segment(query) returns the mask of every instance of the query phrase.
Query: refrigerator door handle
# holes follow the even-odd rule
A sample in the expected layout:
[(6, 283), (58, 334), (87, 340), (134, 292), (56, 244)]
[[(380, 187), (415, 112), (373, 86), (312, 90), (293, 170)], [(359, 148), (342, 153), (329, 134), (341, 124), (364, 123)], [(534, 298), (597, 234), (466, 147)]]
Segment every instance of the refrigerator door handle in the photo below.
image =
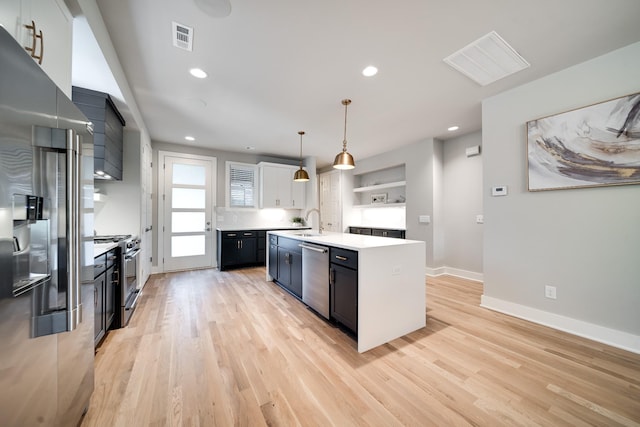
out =
[(66, 158), (67, 166), (67, 189), (68, 193), (67, 202), (67, 235), (68, 239), (67, 252), (67, 267), (68, 275), (67, 298), (67, 331), (71, 331), (75, 330), (81, 321), (80, 292), (81, 278), (80, 265), (81, 260), (80, 247), (80, 220), (81, 216), (80, 207), (81, 184), (80, 157), (80, 146), (79, 137), (74, 130), (69, 129), (66, 136), (67, 140)]

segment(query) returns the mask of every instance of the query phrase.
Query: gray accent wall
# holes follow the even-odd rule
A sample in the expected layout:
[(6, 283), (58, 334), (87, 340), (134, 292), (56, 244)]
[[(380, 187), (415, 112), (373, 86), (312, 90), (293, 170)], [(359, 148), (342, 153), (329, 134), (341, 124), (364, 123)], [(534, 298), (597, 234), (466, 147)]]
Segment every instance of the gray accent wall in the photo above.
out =
[[(484, 169), (483, 175), (484, 227), (484, 291), (483, 302), (510, 307), (520, 314), (528, 312), (531, 319), (607, 342), (609, 335), (620, 332), (623, 347), (640, 349), (640, 185), (527, 192), (526, 121), (558, 113), (640, 91), (640, 43), (636, 43), (485, 100), (482, 105), (483, 125), (482, 138)], [(491, 197), (490, 187), (508, 185), (508, 196)], [(544, 285), (557, 287), (557, 300), (545, 298)]]
[(482, 154), (470, 157), (465, 156), (467, 147), (478, 146), (482, 144), (482, 133), (479, 131), (448, 140), (443, 144), (444, 152), (444, 167), (443, 171), (444, 191), (443, 200), (444, 222), (444, 259), (443, 264), (450, 273), (469, 276), (466, 272), (476, 273), (476, 277), (481, 278), (483, 269), (482, 263), (483, 239), (484, 224), (477, 224), (476, 219), (477, 215), (483, 215), (483, 188), (482, 181), (483, 167)]

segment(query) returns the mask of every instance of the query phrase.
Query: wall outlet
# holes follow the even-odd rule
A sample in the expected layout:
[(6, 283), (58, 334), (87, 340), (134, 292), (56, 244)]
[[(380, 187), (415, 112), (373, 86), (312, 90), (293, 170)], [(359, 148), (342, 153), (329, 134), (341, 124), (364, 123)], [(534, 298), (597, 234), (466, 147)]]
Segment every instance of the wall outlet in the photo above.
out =
[(482, 214), (478, 215), (476, 215), (476, 223), (479, 224), (483, 224), (484, 222), (484, 218)]
[(401, 274), (402, 268), (400, 265), (397, 265), (392, 267), (392, 275), (396, 276)]
[(546, 287), (545, 285), (545, 297), (548, 298), (552, 299), (556, 299), (556, 287), (547, 285)]

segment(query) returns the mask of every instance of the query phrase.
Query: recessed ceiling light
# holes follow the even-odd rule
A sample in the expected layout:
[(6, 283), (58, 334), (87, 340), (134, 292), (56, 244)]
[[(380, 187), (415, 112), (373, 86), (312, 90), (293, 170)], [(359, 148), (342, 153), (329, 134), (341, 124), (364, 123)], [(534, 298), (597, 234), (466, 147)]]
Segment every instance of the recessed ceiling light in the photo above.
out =
[(189, 70), (189, 71), (191, 75), (197, 78), (203, 79), (207, 77), (207, 73), (203, 70), (199, 68), (193, 68)]
[(449, 131), (455, 131), (459, 129), (459, 126), (452, 126), (447, 129)]
[(195, 141), (195, 138), (192, 136), (185, 136), (185, 140), (190, 141)]
[(375, 66), (367, 66), (362, 72), (363, 75), (368, 77), (373, 76), (377, 74), (378, 70)]

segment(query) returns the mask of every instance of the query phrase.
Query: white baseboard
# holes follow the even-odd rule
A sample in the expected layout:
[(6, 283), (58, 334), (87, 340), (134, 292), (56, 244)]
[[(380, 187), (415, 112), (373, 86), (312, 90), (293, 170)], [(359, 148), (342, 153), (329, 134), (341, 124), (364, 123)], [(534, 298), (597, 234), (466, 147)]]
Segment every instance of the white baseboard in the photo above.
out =
[(433, 268), (425, 267), (425, 274), (428, 276), (434, 277), (442, 275), (450, 275), (467, 279), (480, 282), (483, 282), (483, 273), (474, 272), (455, 268), (451, 267), (443, 266), (444, 267)]
[(506, 301), (483, 295), (481, 298), (481, 306), (485, 308), (506, 314), (569, 333), (575, 335), (635, 353), (640, 354), (640, 336), (571, 318), (522, 305)]

